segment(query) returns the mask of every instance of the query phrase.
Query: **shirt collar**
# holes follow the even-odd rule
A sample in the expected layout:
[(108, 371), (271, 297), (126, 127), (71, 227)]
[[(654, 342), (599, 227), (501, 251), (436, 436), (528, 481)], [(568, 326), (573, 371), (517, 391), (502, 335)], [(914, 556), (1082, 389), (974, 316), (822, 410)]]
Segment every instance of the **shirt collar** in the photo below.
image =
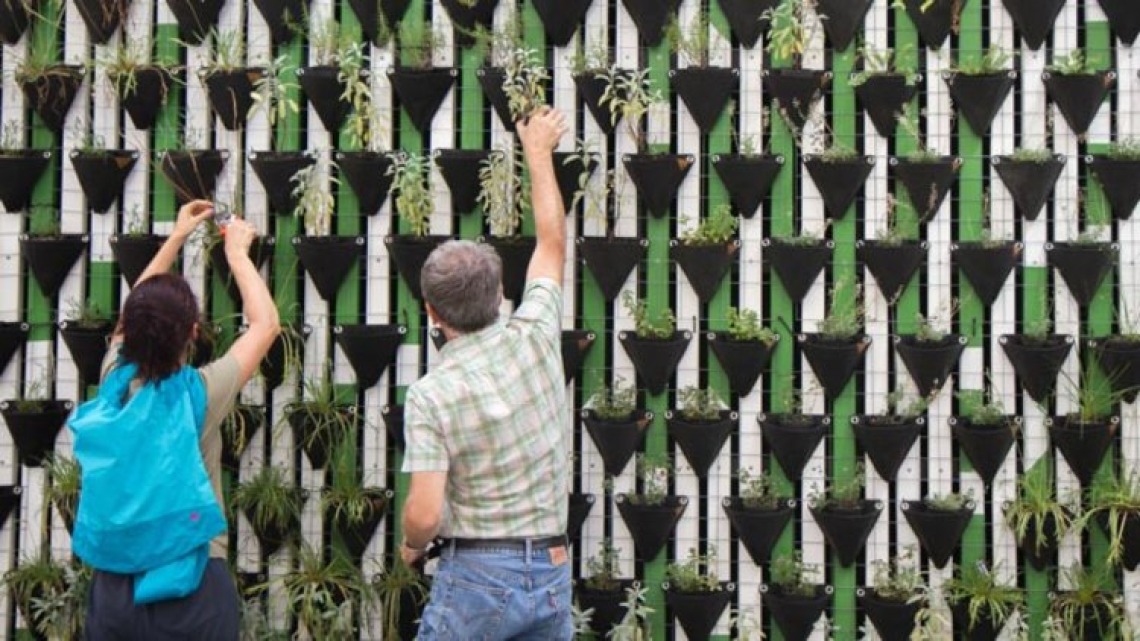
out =
[(502, 321), (498, 321), (476, 332), (461, 334), (447, 341), (440, 350), (441, 355), (445, 360), (462, 359), (478, 350), (480, 345), (484, 344), (502, 331), (505, 325)]

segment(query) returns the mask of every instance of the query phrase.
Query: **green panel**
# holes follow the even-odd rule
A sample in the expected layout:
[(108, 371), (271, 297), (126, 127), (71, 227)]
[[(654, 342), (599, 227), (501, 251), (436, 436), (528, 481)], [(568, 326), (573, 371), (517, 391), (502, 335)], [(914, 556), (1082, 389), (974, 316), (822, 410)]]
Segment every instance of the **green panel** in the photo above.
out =
[[(919, 69), (920, 61), (918, 52), (921, 45), (912, 22), (907, 18), (905, 9), (900, 7), (895, 9), (894, 47), (898, 65)], [(921, 277), (916, 273), (901, 294), (895, 304), (896, 333), (909, 334), (915, 332), (917, 328), (916, 314), (922, 310), (922, 293), (918, 285)], [(897, 223), (907, 238), (919, 238), (919, 219), (916, 208), (896, 208)], [(904, 156), (908, 153), (914, 151), (917, 146), (911, 136), (900, 131), (895, 134), (895, 147), (897, 155)], [(896, 181), (893, 192), (899, 200), (905, 199), (909, 203), (909, 195), (900, 182)], [(918, 101), (917, 97), (909, 103), (912, 109), (918, 109)], [(865, 130), (865, 135), (875, 135), (872, 127)], [(929, 310), (933, 313), (940, 310)]]
[[(174, 190), (158, 169), (157, 152), (177, 148), (180, 144), (180, 134), (182, 107), (185, 92), (179, 83), (173, 83), (169, 90), (168, 99), (160, 111), (154, 129), (155, 164), (151, 176), (151, 209), (153, 221), (171, 222), (176, 218)], [(181, 57), (181, 53), (178, 43), (180, 37), (177, 25), (171, 24), (160, 24), (155, 27), (155, 61), (169, 66), (179, 64)]]
[[(361, 263), (359, 260), (349, 271), (338, 292), (334, 311), (335, 323), (345, 324), (359, 322), (364, 312), (364, 302), (361, 297)], [(354, 236), (367, 233), (367, 226), (359, 207), (358, 201), (353, 191), (345, 185), (341, 183), (337, 199), (338, 208), (334, 223), (336, 234), (342, 236)], [(343, 2), (339, 11), (342, 35), (349, 37), (355, 42), (363, 39), (361, 28), (355, 14), (347, 2)], [(346, 150), (355, 148), (343, 125), (342, 131), (337, 133), (338, 149)]]

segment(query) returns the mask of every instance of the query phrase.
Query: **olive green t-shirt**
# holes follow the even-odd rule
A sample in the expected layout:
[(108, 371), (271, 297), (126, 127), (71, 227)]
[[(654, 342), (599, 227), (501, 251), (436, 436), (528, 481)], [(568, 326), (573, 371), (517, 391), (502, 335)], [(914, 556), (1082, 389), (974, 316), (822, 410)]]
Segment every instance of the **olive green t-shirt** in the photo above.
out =
[[(207, 410), (205, 424), (199, 442), (206, 470), (212, 484), (218, 504), (226, 513), (221, 484), (221, 458), (223, 443), (220, 427), (224, 420), (232, 410), (237, 397), (242, 387), (240, 367), (235, 357), (228, 353), (220, 358), (198, 369), (204, 383), (207, 396)], [(210, 556), (214, 558), (226, 558), (227, 538), (223, 533), (210, 542)], [(109, 349), (102, 364), (101, 374), (104, 378), (117, 362), (121, 342)], [(136, 380), (132, 385), (132, 390), (142, 383)]]

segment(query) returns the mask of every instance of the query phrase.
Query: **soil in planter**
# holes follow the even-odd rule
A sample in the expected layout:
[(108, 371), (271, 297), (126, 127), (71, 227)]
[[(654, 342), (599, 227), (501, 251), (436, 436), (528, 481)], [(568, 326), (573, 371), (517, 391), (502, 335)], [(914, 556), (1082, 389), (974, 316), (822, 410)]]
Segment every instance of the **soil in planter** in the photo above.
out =
[(487, 150), (441, 149), (434, 156), (434, 161), (449, 189), (452, 214), (467, 214), (475, 210), (478, 196), (481, 190), (479, 175), (479, 171), (484, 163), (493, 153), (498, 154), (502, 152)]
[(578, 253), (607, 301), (613, 301), (621, 291), (633, 270), (645, 255), (650, 241), (644, 239), (620, 237), (579, 237), (576, 241)]
[(941, 389), (956, 369), (958, 362), (967, 342), (963, 336), (950, 334), (937, 341), (918, 341), (915, 335), (895, 337), (896, 350), (915, 383), (921, 396), (928, 399), (934, 392)]
[(336, 152), (338, 172), (348, 184), (356, 196), (360, 212), (365, 215), (374, 215), (382, 208), (389, 192), (393, 177), (387, 172), (392, 162), (387, 154), (369, 151)]
[(857, 594), (858, 603), (864, 611), (882, 641), (908, 641), (915, 626), (915, 616), (922, 606), (921, 602), (912, 602), (888, 600), (878, 596), (873, 589), (858, 589)]
[(825, 205), (825, 211), (832, 220), (842, 220), (861, 190), (873, 167), (873, 158), (869, 156), (851, 160), (827, 161), (820, 157), (805, 155), (802, 163), (818, 188)]
[(1064, 157), (1059, 155), (1046, 162), (1013, 161), (1009, 156), (997, 156), (992, 161), (993, 167), (1004, 185), (1011, 195), (1022, 217), (1031, 221), (1036, 220), (1048, 200), (1064, 166)]
[(1042, 76), (1049, 97), (1057, 107), (1073, 133), (1081, 137), (1087, 133), (1116, 80), (1116, 73), (1111, 71), (1102, 71), (1086, 74), (1059, 74), (1047, 71)]
[(728, 192), (733, 204), (744, 218), (751, 219), (756, 213), (760, 206), (770, 193), (773, 184), (784, 163), (783, 155), (770, 156), (734, 154), (730, 155), (713, 155), (712, 165)]
[(932, 509), (921, 501), (908, 503), (904, 501), (902, 505), (903, 514), (933, 564), (938, 568), (944, 568), (950, 560), (961, 542), (961, 538), (973, 515), (973, 507), (972, 503), (960, 510), (950, 511)]
[(1015, 441), (1015, 431), (1018, 419), (1010, 419), (998, 425), (973, 425), (964, 417), (951, 417), (950, 422), (954, 438), (963, 453), (970, 462), (986, 486), (992, 484), (994, 477), (1005, 461)]
[(358, 264), (364, 250), (364, 237), (310, 236), (293, 237), (293, 246), (302, 265), (312, 280), (322, 298), (328, 302), (335, 301), (338, 290), (352, 268)]
[(979, 243), (959, 243), (951, 246), (952, 260), (964, 274), (975, 294), (986, 308), (992, 305), (1001, 291), (1010, 274), (1019, 261), (1023, 247), (1020, 242), (986, 245)]
[(831, 423), (830, 417), (817, 415), (760, 414), (757, 418), (764, 440), (770, 447), (773, 455), (790, 481), (799, 482), (804, 468), (823, 438)]
[(925, 427), (925, 420), (921, 417), (907, 418), (879, 415), (851, 416), (851, 426), (856, 439), (878, 473), (885, 481), (894, 482), (900, 467)]
[(52, 151), (27, 149), (29, 150), (7, 150), (0, 153), (0, 175), (5, 176), (5, 180), (0, 181), (0, 200), (9, 214), (27, 210), (33, 188), (47, 167), (52, 156)]
[(665, 602), (685, 633), (687, 639), (695, 641), (709, 639), (713, 629), (729, 603), (735, 596), (734, 585), (722, 582), (719, 591), (684, 592), (671, 588), (665, 590)]
[(334, 338), (345, 354), (356, 375), (358, 388), (369, 389), (376, 385), (389, 366), (395, 363), (398, 348), (405, 338), (406, 328), (400, 325), (363, 324), (361, 325), (337, 325), (334, 329)]
[(674, 240), (670, 242), (670, 256), (681, 268), (701, 302), (707, 302), (716, 294), (730, 269), (735, 263), (736, 256), (741, 244), (737, 239), (724, 244), (708, 245), (693, 245)]
[(39, 401), (40, 407), (33, 410), (18, 407), (16, 401), (6, 401), (0, 404), (0, 414), (4, 419), (15, 444), (20, 464), (29, 467), (41, 467), (45, 457), (53, 452), (56, 439), (72, 409), (74, 403), (64, 400)]
[[(656, 218), (662, 218), (668, 215), (681, 184), (694, 164), (694, 158), (690, 155), (664, 154), (634, 154), (623, 157), (623, 163), (640, 199), (650, 214)], [(650, 0), (657, 3), (661, 0)]]
[(672, 337), (667, 339), (655, 339), (641, 338), (630, 332), (620, 332), (618, 337), (620, 342), (634, 364), (638, 375), (651, 395), (657, 395), (664, 392), (669, 382), (673, 377), (680, 360), (683, 356), (691, 339), (691, 333), (687, 331), (676, 331)]
[(706, 336), (708, 346), (726, 373), (731, 391), (739, 396), (748, 396), (752, 391), (761, 374), (768, 366), (775, 343), (770, 345), (760, 341), (742, 341), (732, 340), (727, 332), (710, 332)]
[(858, 510), (843, 510), (828, 508), (810, 508), (812, 515), (842, 567), (848, 567), (852, 565), (863, 548), (871, 530), (879, 518), (882, 508), (880, 504), (865, 499)]
[(73, 151), (68, 155), (85, 196), (88, 209), (97, 213), (106, 213), (122, 193), (124, 183), (137, 161), (139, 152), (131, 150), (107, 150), (93, 153)]
[(946, 73), (945, 78), (955, 104), (963, 118), (977, 136), (986, 137), (993, 121), (1012, 89), (1016, 76), (1015, 71), (978, 75), (967, 75), (959, 73)]
[(770, 238), (763, 241), (765, 263), (775, 271), (787, 293), (794, 303), (798, 305), (831, 258), (834, 247), (833, 241), (821, 241), (808, 245), (788, 244), (774, 238)]
[(1053, 396), (1059, 371), (1067, 359), (1072, 348), (1073, 340), (1071, 336), (1049, 335), (1042, 342), (1022, 335), (1004, 335), (999, 338), (999, 342), (1012, 365), (1025, 392), (1038, 403), (1043, 403)]
[(738, 423), (739, 416), (734, 412), (723, 410), (719, 419), (691, 421), (673, 412), (666, 412), (666, 421), (668, 433), (677, 443), (698, 478), (706, 478), (710, 466), (717, 459), (724, 444)]
[(1101, 466), (1109, 449), (1115, 440), (1119, 425), (1119, 419), (1093, 420), (1082, 422), (1076, 416), (1059, 416), (1047, 420), (1047, 427), (1052, 445), (1060, 452), (1083, 487), (1090, 487), (1095, 473)]
[(587, 431), (602, 457), (605, 473), (612, 477), (620, 476), (635, 452), (643, 449), (648, 427), (652, 424), (653, 413), (637, 409), (627, 420), (604, 420), (597, 418), (592, 410), (584, 410), (581, 415)]
[(634, 504), (626, 494), (618, 494), (615, 500), (622, 518), (627, 526), (634, 541), (636, 557), (645, 563), (655, 559), (672, 536), (673, 530), (688, 506), (688, 498), (681, 496), (666, 496), (662, 505), (655, 506)]
[(827, 397), (834, 400), (840, 395), (847, 386), (871, 342), (870, 337), (865, 335), (851, 340), (832, 340), (816, 334), (799, 335), (799, 343), (806, 359), (823, 388)]
[(899, 114), (903, 112), (905, 104), (913, 98), (917, 90), (917, 83), (907, 83), (906, 75), (898, 74), (874, 74), (867, 77), (865, 81), (855, 88), (856, 95), (880, 136), (887, 138), (893, 137), (897, 128)]
[(543, 24), (548, 44), (557, 47), (564, 47), (568, 45), (582, 22), (593, 0), (534, 0), (533, 5)]
[(727, 497), (722, 500), (723, 508), (734, 531), (756, 565), (761, 566), (767, 564), (772, 550), (791, 519), (796, 503), (794, 499), (782, 500), (777, 508), (770, 510), (745, 508), (742, 498), (736, 497)]
[(1077, 303), (1083, 307), (1089, 306), (1100, 289), (1105, 278), (1113, 269), (1118, 256), (1118, 246), (1112, 243), (1096, 243), (1056, 242), (1045, 245), (1047, 262), (1059, 272)]
[(30, 325), (25, 322), (0, 321), (0, 375), (4, 372), (16, 352), (26, 343), (30, 330)]

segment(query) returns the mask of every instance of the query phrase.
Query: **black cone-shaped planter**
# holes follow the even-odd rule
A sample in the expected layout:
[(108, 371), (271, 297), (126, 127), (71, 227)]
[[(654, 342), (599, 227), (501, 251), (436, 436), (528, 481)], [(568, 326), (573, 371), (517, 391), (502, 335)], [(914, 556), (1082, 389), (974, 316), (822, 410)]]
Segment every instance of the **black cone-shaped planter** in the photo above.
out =
[(701, 132), (707, 132), (715, 125), (731, 96), (739, 87), (739, 73), (737, 69), (718, 67), (690, 67), (669, 71), (671, 85), (684, 102), (694, 120)]
[(62, 428), (73, 407), (72, 401), (63, 400), (38, 401), (39, 407), (32, 410), (18, 407), (17, 401), (6, 401), (0, 404), (0, 414), (5, 420), (9, 431), (15, 444), (20, 464), (29, 467), (41, 467), (45, 457), (53, 452), (57, 435)]
[(69, 156), (86, 199), (88, 209), (97, 213), (106, 213), (122, 193), (124, 182), (138, 160), (138, 152), (133, 150), (104, 150), (96, 152), (81, 152), (73, 149)]
[(58, 64), (47, 67), (42, 74), (30, 79), (20, 82), (20, 86), (27, 100), (49, 129), (56, 133), (62, 133), (65, 119), (84, 79), (84, 68), (79, 66)]
[(561, 351), (563, 363), (564, 379), (567, 385), (573, 380), (581, 367), (585, 356), (589, 351), (596, 339), (596, 334), (592, 331), (584, 330), (564, 329), (561, 335)]
[(882, 641), (909, 641), (915, 626), (915, 616), (923, 605), (921, 601), (901, 601), (882, 598), (872, 589), (857, 588), (856, 592), (858, 603), (865, 613)]
[(794, 482), (799, 482), (806, 464), (821, 442), (831, 423), (830, 417), (819, 415), (759, 414), (757, 418), (764, 440), (770, 447), (773, 455), (788, 479)]
[(949, 421), (954, 438), (986, 486), (991, 484), (997, 472), (1003, 464), (1014, 443), (1016, 430), (1020, 424), (1020, 418), (1014, 417), (996, 425), (974, 425), (964, 417), (951, 417)]
[[(296, 353), (290, 356), (287, 352), (287, 344), (284, 336), (280, 335), (274, 341), (268, 353), (259, 366), (259, 372), (264, 379), (267, 389), (274, 390), (283, 383), (286, 372), (287, 361), (291, 358), (300, 358), (303, 353), (304, 348), (303, 344), (293, 345)], [(294, 338), (303, 343), (312, 332), (311, 326), (305, 325), (297, 325)]]
[(129, 287), (133, 287), (139, 277), (156, 254), (165, 241), (166, 237), (152, 234), (119, 236), (114, 235), (109, 238), (111, 249), (122, 275), (126, 280)]
[(1140, 31), (1140, 12), (1135, 4), (1127, 0), (1098, 0), (1107, 18), (1113, 31), (1123, 44), (1130, 46), (1134, 43)]
[(667, 339), (658, 339), (642, 338), (628, 332), (619, 332), (619, 340), (632, 361), (639, 376), (650, 394), (657, 395), (665, 391), (669, 381), (672, 379), (680, 360), (683, 356), (691, 338), (691, 332), (687, 331), (676, 331), (672, 337)]
[(1033, 337), (1013, 334), (1000, 336), (999, 342), (1012, 365), (1023, 389), (1038, 403), (1044, 403), (1053, 395), (1058, 374), (1073, 346), (1073, 337), (1065, 335), (1049, 335), (1043, 340)]
[(975, 242), (964, 242), (951, 245), (952, 261), (959, 267), (981, 302), (987, 308), (993, 304), (1013, 269), (1017, 264), (1024, 246), (1019, 242), (985, 243)]
[(927, 241), (884, 242), (880, 241), (855, 241), (855, 257), (863, 263), (879, 285), (879, 290), (888, 303), (894, 303), (921, 265), (926, 262)]
[(25, 344), (30, 330), (30, 325), (24, 322), (0, 321), (0, 374), (4, 371), (17, 351)]
[(649, 241), (644, 239), (620, 237), (579, 237), (576, 241), (579, 254), (607, 301), (613, 301), (621, 291), (633, 270), (645, 255)]
[[(749, 396), (760, 375), (767, 367), (776, 342), (770, 344), (759, 341), (743, 341), (733, 340), (727, 332), (711, 332), (706, 335), (707, 344), (726, 374), (731, 391), (740, 396)], [(777, 343), (780, 335), (776, 335)]]
[(296, 69), (297, 80), (327, 131), (335, 133), (339, 131), (351, 109), (351, 105), (341, 99), (346, 85), (339, 79), (340, 69), (332, 66), (315, 66)]
[(166, 0), (178, 24), (180, 39), (191, 45), (198, 45), (202, 43), (211, 30), (217, 27), (221, 10), (226, 0)]
[(716, 0), (729, 24), (732, 34), (746, 48), (750, 49), (756, 46), (761, 34), (769, 28), (769, 21), (762, 16), (769, 9), (774, 9), (780, 4), (779, 0)]
[(563, 47), (568, 45), (583, 20), (593, 0), (534, 0), (533, 5), (543, 24), (548, 46)]
[(8, 213), (13, 213), (27, 209), (33, 189), (51, 160), (51, 151), (27, 149), (16, 151), (11, 150), (0, 152), (0, 174), (5, 175), (5, 180), (0, 181), (0, 200)]
[(567, 536), (572, 541), (580, 538), (581, 533), (581, 529), (595, 502), (595, 498), (593, 494), (587, 493), (570, 493), (568, 496), (568, 515)]
[(933, 50), (940, 49), (952, 30), (958, 22), (958, 17), (969, 0), (964, 0), (960, 2), (943, 0), (937, 1), (932, 5), (926, 0), (904, 0), (906, 11), (908, 16), (914, 24), (927, 48)]
[(288, 42), (294, 35), (296, 29), (304, 30), (307, 21), (309, 0), (252, 0), (254, 4), (265, 21), (270, 33), (272, 44), (280, 44)]
[(717, 292), (725, 276), (735, 262), (735, 258), (740, 246), (740, 240), (734, 240), (724, 244), (712, 245), (701, 245), (685, 244), (674, 239), (670, 244), (670, 256), (681, 268), (701, 302), (708, 302)]
[(360, 212), (366, 215), (373, 215), (382, 208), (387, 197), (393, 178), (388, 172), (393, 160), (386, 154), (372, 151), (344, 151), (336, 153), (336, 160), (340, 175), (348, 184), (356, 196)]
[[(365, 36), (376, 45), (383, 46), (387, 41), (389, 30), (400, 22), (410, 5), (410, 0), (349, 0), (348, 4), (356, 15)], [(382, 30), (381, 18), (384, 22)]]
[(381, 416), (386, 428), (386, 433), (398, 450), (403, 451), (405, 446), (404, 427), (404, 410), (403, 405), (385, 405), (381, 410)]
[(817, 12), (826, 17), (822, 22), (828, 39), (836, 51), (845, 51), (850, 45), (856, 34), (862, 30), (862, 24), (874, 0), (818, 0)]
[(579, 190), (579, 186), (582, 173), (586, 172), (586, 178), (590, 177), (598, 166), (598, 157), (595, 153), (586, 156), (585, 167), (581, 157), (576, 154), (555, 151), (553, 154), (555, 175), (566, 213), (571, 211), (575, 193)]
[(1025, 45), (1032, 50), (1039, 50), (1051, 32), (1054, 24), (1066, 0), (1003, 0), (1003, 3), (1019, 32)]
[(805, 155), (803, 161), (804, 165), (821, 194), (828, 217), (834, 220), (842, 220), (862, 188), (872, 169), (875, 159), (869, 156), (830, 161), (818, 156)]
[(836, 555), (841, 567), (848, 567), (853, 564), (864, 545), (882, 510), (882, 503), (863, 499), (858, 510), (846, 510), (811, 507), (810, 510), (817, 524), (820, 528), (830, 548)]
[(831, 601), (832, 590), (831, 586), (815, 586), (815, 595), (811, 597), (782, 593), (777, 586), (761, 585), (763, 605), (771, 612), (773, 620), (783, 635), (784, 641), (807, 641), (812, 632), (817, 621)]
[(205, 75), (203, 79), (212, 110), (227, 130), (234, 131), (244, 128), (246, 117), (253, 105), (254, 84), (263, 76), (264, 72), (261, 68), (242, 68), (240, 69), (218, 71)]
[(794, 499), (782, 500), (777, 508), (769, 510), (747, 508), (739, 497), (725, 497), (722, 501), (722, 505), (734, 532), (739, 538), (755, 564), (760, 565), (767, 564), (772, 550), (791, 519), (796, 503)]
[(182, 203), (197, 199), (213, 199), (217, 179), (229, 156), (228, 150), (170, 150), (160, 154), (160, 171), (174, 188), (178, 201)]
[(315, 158), (307, 152), (295, 151), (257, 151), (249, 153), (248, 159), (255, 173), (264, 187), (271, 211), (281, 215), (292, 216), (298, 199), (293, 193), (296, 185), (292, 178), (298, 172), (315, 164)]
[[(294, 443), (299, 445), (314, 469), (324, 469), (328, 463), (331, 451), (342, 437), (339, 427), (333, 422), (351, 418), (355, 417), (355, 408), (345, 405), (339, 405), (333, 410), (323, 408), (315, 411), (309, 410), (303, 402), (298, 402), (285, 407), (285, 416), (293, 432)], [(340, 416), (332, 416), (333, 411)]]
[(50, 237), (30, 237), (23, 235), (20, 238), (21, 253), (24, 257), (33, 276), (39, 285), (44, 296), (49, 299), (54, 298), (74, 265), (87, 248), (88, 236), (70, 234)]
[(532, 237), (491, 237), (486, 240), (496, 251), (500, 257), (502, 265), (502, 274), (503, 296), (515, 302), (516, 306), (521, 303), (521, 299), (525, 288), (527, 270), (536, 245), (536, 239)]
[(913, 98), (917, 90), (917, 83), (908, 83), (906, 75), (893, 74), (875, 74), (868, 76), (864, 82), (855, 88), (856, 95), (878, 133), (885, 138), (892, 138), (897, 128), (898, 118), (905, 108), (905, 104)]
[(20, 499), (23, 489), (19, 486), (5, 485), (7, 486), (0, 486), (0, 527), (7, 523), (9, 517), (12, 512), (20, 503)]
[(364, 238), (357, 236), (340, 237), (336, 236), (299, 236), (293, 238), (292, 243), (302, 265), (312, 280), (322, 298), (328, 302), (333, 302), (341, 285), (351, 268), (358, 263), (364, 251)]
[(584, 581), (579, 581), (575, 588), (575, 598), (581, 610), (592, 609), (593, 613), (589, 620), (589, 627), (597, 639), (606, 639), (613, 627), (618, 624), (626, 613), (626, 609), (623, 605), (626, 597), (626, 589), (634, 585), (635, 581), (623, 580), (618, 580), (619, 586), (612, 590), (595, 589), (587, 587)]
[(450, 238), (442, 236), (429, 236), (421, 237), (406, 235), (392, 235), (385, 237), (385, 242), (400, 274), (403, 278), (411, 294), (418, 300), (422, 300), (422, 291), (420, 285), (420, 274), (424, 263), (432, 251), (441, 244)]
[(871, 342), (871, 338), (866, 335), (850, 340), (841, 340), (829, 339), (817, 334), (801, 334), (797, 338), (804, 355), (824, 390), (827, 397), (834, 400), (843, 392), (864, 355)]
[(712, 463), (717, 459), (724, 444), (738, 424), (739, 416), (735, 411), (722, 410), (720, 418), (712, 420), (689, 420), (674, 411), (667, 411), (665, 416), (668, 434), (674, 439), (697, 476), (701, 478), (705, 478)]
[(677, 523), (687, 508), (688, 498), (683, 496), (665, 496), (663, 504), (655, 506), (636, 504), (625, 494), (617, 494), (615, 500), (619, 511), (633, 538), (637, 557), (645, 562), (655, 559), (670, 538)]
[(775, 271), (793, 303), (798, 304), (830, 260), (834, 247), (834, 242), (819, 240), (811, 244), (802, 244), (786, 243), (777, 238), (763, 239), (764, 261)]
[(1049, 97), (1057, 107), (1074, 134), (1084, 136), (1087, 132), (1115, 82), (1116, 73), (1112, 71), (1102, 71), (1085, 74), (1062, 74), (1046, 71), (1042, 76)]
[[(1140, 513), (1126, 510), (1121, 514), (1116, 526), (1122, 534), (1123, 549), (1121, 563), (1126, 570), (1133, 571), (1140, 565)], [(1112, 525), (1107, 514), (1102, 513), (1097, 520), (1102, 529), (1106, 534), (1110, 534)]]
[(636, 189), (640, 199), (652, 216), (661, 218), (667, 215), (672, 207), (674, 199), (681, 184), (695, 161), (692, 155), (657, 154), (635, 154), (624, 156), (623, 163), (627, 172)]
[(422, 134), (430, 133), (431, 122), (454, 82), (457, 72), (451, 68), (416, 69), (401, 67), (387, 71), (389, 78), (402, 106), (418, 131)]
[(283, 527), (275, 524), (269, 524), (259, 525), (253, 518), (252, 510), (245, 510), (245, 514), (253, 532), (258, 541), (263, 558), (269, 558), (283, 548), (287, 542), (299, 540), (301, 528), (299, 519), (291, 518), (289, 523)]
[(243, 453), (248, 450), (254, 436), (264, 423), (266, 416), (264, 407), (251, 405), (237, 404), (233, 410), (233, 414), (221, 423), (220, 432), (223, 444), (221, 456), (223, 469), (238, 471)]
[(626, 420), (603, 420), (597, 417), (593, 410), (583, 410), (581, 414), (582, 421), (602, 458), (606, 475), (611, 476), (620, 476), (634, 453), (642, 448), (647, 430), (653, 421), (653, 413), (637, 410)]
[(491, 67), (485, 66), (476, 70), (476, 76), (486, 98), (491, 104), (493, 109), (505, 129), (513, 132), (515, 129), (508, 98), (503, 88), (506, 76), (505, 71), (502, 67)]
[(1105, 278), (1113, 269), (1119, 249), (1116, 244), (1100, 242), (1094, 243), (1057, 242), (1045, 244), (1047, 262), (1059, 272), (1077, 303), (1083, 307), (1089, 306), (1100, 289)]
[(915, 383), (921, 397), (928, 398), (941, 388), (953, 373), (967, 342), (966, 337), (951, 334), (938, 341), (920, 341), (913, 335), (895, 337), (896, 350)]
[(450, 201), (453, 214), (464, 214), (472, 212), (477, 207), (477, 198), (481, 189), (479, 174), (480, 168), (493, 154), (501, 156), (502, 152), (489, 150), (441, 149), (434, 152), (434, 161), (450, 191), (451, 196)]
[[(606, 70), (596, 70), (574, 75), (573, 78), (579, 95), (592, 115), (595, 122), (602, 131), (608, 136), (614, 132), (616, 124), (614, 118), (616, 113), (610, 103), (603, 104), (601, 100), (607, 86), (606, 80), (597, 74), (604, 74)], [(629, 73), (623, 70), (619, 70), (618, 74)]]
[(1094, 155), (1085, 157), (1085, 161), (1103, 188), (1115, 219), (1122, 220), (1129, 220), (1140, 199), (1140, 160), (1120, 159)]
[(1064, 156), (1058, 155), (1045, 162), (1023, 161), (1015, 161), (1009, 156), (999, 156), (992, 159), (992, 165), (1006, 188), (1010, 193), (1021, 215), (1028, 220), (1036, 220), (1041, 210), (1047, 201), (1062, 170), (1065, 162)]
[(364, 324), (360, 325), (338, 325), (334, 327), (334, 337), (337, 343), (344, 351), (356, 375), (358, 388), (367, 389), (375, 386), (386, 369), (395, 362), (398, 348), (403, 341), (407, 330), (403, 325)]
[[(1059, 545), (1060, 535), (1055, 517), (1051, 514), (1043, 514), (1044, 520), (1042, 524), (1043, 538), (1039, 539), (1037, 533), (1037, 525), (1043, 515), (1034, 515), (1027, 528), (1024, 537), (1017, 541), (1018, 546), (1031, 566), (1038, 571), (1045, 571), (1054, 561)], [(1008, 509), (1008, 501), (1005, 508)]]
[(945, 72), (944, 76), (955, 104), (962, 116), (976, 135), (985, 137), (995, 117), (1010, 93), (1017, 75), (1014, 71), (979, 75), (971, 75)]
[(700, 592), (683, 592), (666, 585), (664, 591), (666, 604), (677, 619), (687, 638), (696, 641), (709, 639), (713, 629), (726, 608), (735, 595), (735, 584), (721, 582), (720, 589), (716, 591)]
[(910, 502), (902, 501), (901, 508), (904, 516), (917, 537), (922, 548), (930, 558), (931, 562), (938, 568), (944, 568), (951, 559), (955, 550), (959, 547), (962, 535), (974, 514), (974, 501), (968, 501), (966, 506), (958, 510), (942, 510), (932, 509), (923, 501)]
[(18, 43), (30, 23), (31, 13), (29, 4), (22, 0), (3, 0), (0, 4), (0, 42), (9, 45), (14, 45)]
[(1077, 416), (1060, 416), (1045, 419), (1052, 445), (1060, 452), (1083, 487), (1090, 487), (1094, 475), (1101, 466), (1109, 449), (1114, 441), (1120, 422), (1118, 417), (1101, 420), (1080, 421)]
[(892, 483), (896, 480), (898, 471), (925, 426), (925, 420), (920, 417), (899, 417), (879, 415), (866, 415), (850, 417), (851, 427), (857, 441), (870, 460), (875, 469), (884, 480)]
[(385, 517), (393, 494), (391, 490), (376, 488), (363, 488), (367, 499), (371, 505), (371, 509), (366, 510), (359, 521), (353, 522), (343, 515), (331, 518), (331, 525), (340, 535), (351, 560), (358, 566), (379, 525)]
[(764, 71), (763, 80), (764, 91), (777, 102), (779, 111), (792, 126), (795, 132), (801, 131), (810, 113), (812, 107), (822, 95), (823, 90), (830, 81), (831, 73), (820, 70), (788, 69), (770, 69)]
[(1102, 370), (1106, 374), (1114, 392), (1121, 394), (1124, 401), (1128, 403), (1134, 402), (1140, 392), (1140, 341), (1133, 340), (1129, 337), (1111, 336), (1100, 339), (1092, 340), (1087, 343), (1096, 356)]
[(768, 196), (775, 180), (784, 163), (784, 156), (736, 155), (713, 155), (711, 164), (724, 186), (728, 190), (731, 201), (744, 218), (753, 218), (759, 207)]
[(88, 385), (94, 385), (98, 383), (101, 377), (100, 368), (108, 347), (108, 339), (114, 328), (114, 323), (110, 321), (103, 322), (93, 326), (85, 326), (67, 321), (62, 321), (59, 326), (61, 336), (75, 363), (81, 381)]
[[(210, 263), (215, 273), (224, 285), (232, 300), (236, 303), (242, 302), (240, 292), (232, 276), (225, 253), (224, 242), (216, 242), (209, 248)], [(262, 267), (274, 250), (276, 242), (275, 237), (267, 235), (254, 239), (249, 249), (249, 255), (251, 260), (258, 269)]]
[(680, 0), (622, 0), (622, 4), (630, 15), (637, 29), (642, 43), (650, 48), (660, 44), (664, 35), (664, 30), (670, 19), (676, 17), (677, 8)]
[(965, 641), (995, 641), (1005, 626), (1007, 619), (996, 621), (991, 618), (990, 610), (984, 606), (977, 609), (977, 615), (975, 620), (971, 622), (969, 607), (970, 597), (950, 605), (954, 629), (959, 633), (954, 636)]
[(439, 0), (455, 26), (455, 42), (461, 46), (466, 47), (474, 43), (473, 35), (480, 26), (490, 32), (493, 32), (492, 22), (499, 0)]
[(905, 188), (914, 210), (919, 214), (920, 221), (926, 222), (936, 215), (947, 195), (957, 180), (958, 171), (961, 165), (961, 159), (953, 157), (940, 157), (931, 161), (918, 161), (905, 158), (892, 158), (890, 162), (896, 176)]
[(155, 125), (160, 108), (166, 104), (167, 96), (174, 83), (174, 78), (172, 72), (162, 67), (142, 66), (135, 71), (135, 83), (133, 87), (125, 88), (119, 95), (120, 101), (135, 127), (142, 130), (149, 130)]

